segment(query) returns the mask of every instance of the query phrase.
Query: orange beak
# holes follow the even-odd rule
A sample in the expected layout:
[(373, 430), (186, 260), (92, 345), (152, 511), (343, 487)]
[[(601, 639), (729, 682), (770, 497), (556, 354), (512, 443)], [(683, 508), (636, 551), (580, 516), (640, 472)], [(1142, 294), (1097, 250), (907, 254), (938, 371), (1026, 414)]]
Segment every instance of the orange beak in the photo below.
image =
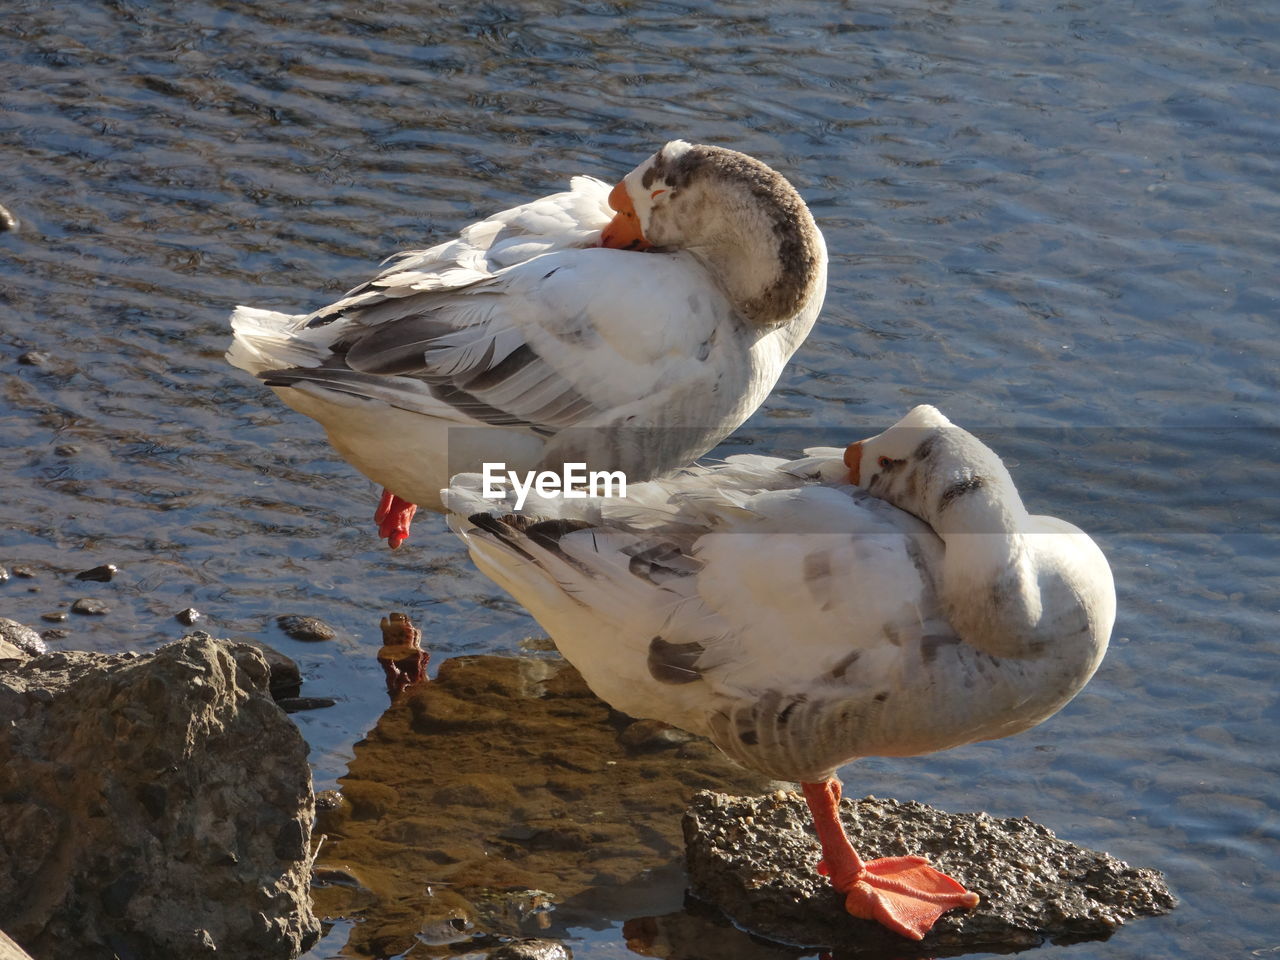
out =
[(846, 449), (843, 459), (850, 472), (850, 480), (855, 485), (860, 484), (860, 469), (862, 454), (862, 441), (851, 443)]
[(602, 231), (600, 245), (603, 247), (626, 250), (646, 250), (650, 245), (644, 236), (637, 213), (623, 182), (619, 182), (613, 189), (608, 197), (610, 207), (616, 211), (616, 216)]

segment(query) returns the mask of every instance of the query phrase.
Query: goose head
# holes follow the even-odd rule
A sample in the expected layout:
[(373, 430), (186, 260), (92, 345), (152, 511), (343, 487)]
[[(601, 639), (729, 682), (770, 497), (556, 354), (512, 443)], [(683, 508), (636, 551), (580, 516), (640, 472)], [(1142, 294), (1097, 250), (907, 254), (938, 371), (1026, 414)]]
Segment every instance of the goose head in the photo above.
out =
[(1068, 698), (1096, 667), (1106, 647), (1115, 612), (1114, 586), (1106, 559), (1093, 541), (1075, 527), (1053, 518), (1029, 516), (1009, 474), (998, 456), (975, 436), (954, 425), (932, 406), (918, 406), (883, 433), (848, 446), (844, 459), (854, 484), (928, 523), (945, 543), (940, 594), (950, 623), (964, 641), (996, 657), (1058, 656), (1078, 671), (1063, 673)]
[(601, 245), (621, 249), (679, 249), (691, 252), (712, 272), (743, 317), (759, 326), (769, 327), (792, 319), (824, 293), (826, 256), (823, 240), (804, 201), (784, 177), (758, 160), (735, 150), (672, 140), (628, 174), (613, 188), (608, 202), (617, 215), (601, 234)]
[(972, 434), (951, 423), (940, 411), (929, 405), (919, 405), (883, 433), (849, 445), (844, 456), (852, 483), (928, 523), (944, 538), (949, 533), (1003, 533), (1017, 529), (1026, 513), (1009, 473), (998, 456)]

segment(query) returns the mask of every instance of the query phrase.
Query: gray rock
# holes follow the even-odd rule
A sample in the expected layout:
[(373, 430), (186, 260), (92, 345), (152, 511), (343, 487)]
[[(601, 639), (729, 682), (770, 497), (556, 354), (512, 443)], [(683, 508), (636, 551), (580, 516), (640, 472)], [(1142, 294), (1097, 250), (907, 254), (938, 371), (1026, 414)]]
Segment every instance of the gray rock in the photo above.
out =
[(277, 624), (284, 633), (295, 640), (313, 642), (332, 640), (336, 637), (336, 631), (331, 627), (318, 618), (306, 616), (290, 615), (277, 616)]
[[(265, 644), (251, 640), (240, 641), (254, 647), (266, 659), (270, 672), (269, 684), (272, 697), (278, 701), (285, 698), (295, 697), (299, 695), (302, 682), (302, 678), (299, 666), (292, 658)], [(194, 635), (208, 635), (198, 633)]]
[(106, 603), (94, 598), (80, 598), (73, 602), (70, 609), (72, 613), (90, 616), (102, 616), (108, 613), (110, 608)]
[(32, 960), (29, 954), (25, 951), (3, 931), (0, 931), (0, 960)]
[(913, 942), (844, 912), (842, 898), (814, 868), (821, 855), (803, 798), (784, 792), (764, 797), (731, 797), (704, 791), (696, 795), (684, 819), (688, 871), (693, 895), (720, 908), (739, 925), (759, 935), (786, 942), (827, 947), (840, 957), (887, 951), (903, 954), (950, 955), (974, 950), (1001, 951), (1035, 946), (1047, 939), (1059, 942), (1106, 938), (1128, 919), (1166, 913), (1177, 904), (1158, 871), (1131, 867), (1105, 853), (1088, 850), (1056, 838), (1050, 830), (1027, 819), (995, 819), (986, 814), (948, 814), (922, 804), (869, 797), (842, 803), (842, 818), (853, 845), (865, 858), (919, 854), (981, 896), (982, 902), (972, 911), (954, 910), (943, 916), (922, 942)]
[(0, 641), (5, 641), (28, 655), (37, 656), (46, 652), (47, 648), (45, 642), (37, 631), (19, 622), (5, 618), (0, 618)]
[(537, 939), (514, 940), (504, 944), (488, 954), (488, 960), (572, 960), (572, 953), (566, 945), (557, 941)]
[(334, 706), (337, 702), (334, 698), (322, 697), (281, 697), (277, 699), (277, 704), (284, 710), (289, 713), (328, 708)]
[(297, 729), (268, 697), (268, 665), (252, 646), (198, 635), (168, 644), (149, 656), (56, 652), (18, 662), (0, 660), (0, 791), (10, 812), (0, 819), (0, 924), (40, 958), (74, 956), (86, 960), (220, 957), (265, 960), (295, 957), (320, 936), (308, 894), (312, 794), (306, 747)]
[(192, 626), (200, 620), (202, 615), (195, 607), (188, 607), (175, 614), (175, 618), (180, 623), (186, 626)]

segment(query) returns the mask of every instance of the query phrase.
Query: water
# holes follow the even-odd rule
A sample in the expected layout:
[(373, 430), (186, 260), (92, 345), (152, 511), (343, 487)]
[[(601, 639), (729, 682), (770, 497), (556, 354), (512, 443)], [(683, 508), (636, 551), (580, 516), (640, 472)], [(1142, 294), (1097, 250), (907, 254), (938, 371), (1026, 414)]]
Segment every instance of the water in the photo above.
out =
[[(1276, 627), (1280, 604), (1276, 318), (1280, 310), (1280, 14), (1268, 0), (1143, 0), (1046, 4), (1023, 0), (701, 4), (320, 2), (279, 4), (10, 1), (0, 25), (0, 200), (24, 222), (18, 234), (0, 234), (0, 563), (29, 565), (37, 576), (0, 585), (0, 614), (30, 623), (83, 595), (110, 603), (107, 617), (68, 619), (60, 646), (148, 649), (183, 632), (173, 613), (195, 605), (214, 634), (262, 638), (300, 660), (310, 694), (337, 696), (337, 707), (297, 716), (312, 746), (318, 787), (331, 786), (386, 704), (375, 653), (380, 615), (406, 609), (422, 627), (434, 657), (512, 650), (537, 627), (475, 572), (437, 519), (422, 517), (407, 548), (389, 554), (372, 535), (373, 488), (328, 451), (320, 431), (222, 363), (227, 315), (236, 302), (306, 311), (363, 279), (386, 254), (447, 235), (484, 213), (557, 189), (574, 172), (615, 178), (672, 135), (743, 149), (782, 169), (808, 199), (834, 253), (827, 311), (772, 397), (730, 444), (789, 454), (805, 443), (841, 443), (881, 428), (918, 401), (932, 402), (1006, 453), (1028, 502), (1097, 532), (1116, 573), (1121, 606), (1112, 651), (1090, 687), (1058, 717), (1029, 734), (919, 760), (871, 760), (843, 772), (848, 788), (1004, 815), (1031, 815), (1069, 839), (1166, 872), (1184, 903), (1172, 916), (1133, 923), (1108, 942), (1033, 951), (1076, 958), (1266, 956), (1280, 949)], [(578, 958), (630, 957), (614, 915), (575, 930)], [(275, 614), (316, 614), (339, 629), (337, 642), (305, 646), (277, 632)], [(113, 583), (78, 583), (71, 575), (106, 561), (122, 567)], [(311, 956), (336, 956), (345, 941), (339, 926)]]

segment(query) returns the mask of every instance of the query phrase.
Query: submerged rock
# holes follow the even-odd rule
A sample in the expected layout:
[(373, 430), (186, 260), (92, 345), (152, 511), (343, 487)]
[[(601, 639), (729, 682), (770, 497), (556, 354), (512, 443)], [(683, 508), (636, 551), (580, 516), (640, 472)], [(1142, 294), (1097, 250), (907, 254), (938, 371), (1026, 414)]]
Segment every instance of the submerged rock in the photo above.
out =
[(94, 598), (80, 598), (73, 602), (70, 609), (72, 613), (89, 616), (104, 616), (110, 611), (110, 607), (102, 601)]
[(316, 617), (293, 615), (283, 615), (277, 617), (277, 625), (286, 635), (295, 640), (309, 642), (320, 642), (334, 639), (338, 635), (334, 629), (323, 621)]
[(0, 819), (0, 925), (39, 958), (246, 958), (294, 958), (320, 935), (308, 897), (312, 796), (306, 746), (297, 729), (269, 699), (267, 665), (255, 648), (196, 634), (162, 647), (151, 656), (57, 652), (20, 661), (0, 661), (0, 791), (9, 813)]
[(1131, 867), (1105, 853), (1089, 850), (1056, 838), (1048, 828), (1026, 819), (995, 819), (986, 814), (949, 814), (919, 803), (873, 798), (842, 802), (842, 818), (853, 845), (864, 857), (920, 855), (982, 897), (975, 910), (954, 910), (943, 916), (922, 942), (913, 942), (844, 912), (842, 898), (814, 868), (821, 855), (804, 800), (796, 794), (780, 792), (766, 797), (733, 797), (703, 791), (696, 796), (684, 819), (688, 871), (693, 894), (723, 910), (733, 921), (756, 934), (789, 943), (826, 946), (836, 958), (884, 952), (938, 956), (1027, 948), (1048, 940), (1063, 942), (1106, 938), (1128, 919), (1166, 913), (1177, 904), (1158, 871)]

